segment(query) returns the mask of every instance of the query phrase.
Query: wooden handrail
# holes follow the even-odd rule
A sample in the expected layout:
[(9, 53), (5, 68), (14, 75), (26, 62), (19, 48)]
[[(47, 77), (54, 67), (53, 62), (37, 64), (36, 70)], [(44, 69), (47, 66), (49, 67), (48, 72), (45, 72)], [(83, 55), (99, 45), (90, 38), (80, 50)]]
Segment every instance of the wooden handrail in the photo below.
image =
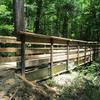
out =
[[(53, 39), (53, 40), (63, 40), (64, 41), (76, 42), (77, 43), (79, 42), (79, 43), (87, 43), (93, 45), (93, 44), (96, 44), (96, 45), (100, 46), (100, 42), (97, 42), (95, 41), (95, 42), (92, 42), (92, 41), (82, 41), (82, 40), (68, 39), (69, 38), (55, 37), (55, 36), (46, 36), (47, 35), (35, 34), (35, 33), (29, 33), (29, 32), (21, 32), (19, 33), (20, 36), (22, 34), (22, 35), (26, 35), (27, 38), (26, 39), (26, 43), (30, 43), (30, 41), (29, 42), (27, 42), (29, 40), (27, 39), (29, 37), (33, 38), (32, 41), (34, 42), (34, 38), (48, 39), (48, 40)], [(11, 37), (11, 36), (0, 36), (0, 43), (20, 43), (20, 41), (17, 41), (17, 38), (16, 37), (13, 37), (13, 36)], [(39, 44), (41, 44), (40, 42)], [(37, 42), (38, 45), (38, 42)], [(34, 43), (34, 44), (36, 44)], [(37, 41), (38, 41), (38, 40)], [(42, 42), (42, 41), (41, 41)], [(31, 43), (32, 43), (32, 42)], [(49, 43), (50, 43), (50, 42)], [(56, 43), (55, 43), (56, 44)], [(66, 43), (65, 43), (66, 44)]]
[[(76, 42), (84, 43), (93, 44), (97, 44), (98, 45), (99, 44), (100, 46), (100, 43), (95, 41), (94, 42), (90, 41), (86, 41), (73, 39), (63, 38), (62, 37), (50, 36), (39, 34), (32, 33), (28, 32), (22, 32), (22, 31), (18, 34), (21, 35), (25, 35), (27, 37), (26, 39), (27, 42), (29, 40), (27, 39), (29, 37), (33, 38), (33, 42), (34, 42), (34, 38), (47, 39), (48, 39), (48, 40), (50, 44), (50, 41), (52, 38), (55, 44), (56, 42), (54, 40), (65, 41), (66, 42), (67, 41), (74, 42), (78, 43)], [(41, 40), (41, 42), (42, 42), (42, 41)], [(45, 40), (45, 42), (46, 42), (46, 41)], [(65, 42), (65, 44), (66, 44), (66, 43)]]

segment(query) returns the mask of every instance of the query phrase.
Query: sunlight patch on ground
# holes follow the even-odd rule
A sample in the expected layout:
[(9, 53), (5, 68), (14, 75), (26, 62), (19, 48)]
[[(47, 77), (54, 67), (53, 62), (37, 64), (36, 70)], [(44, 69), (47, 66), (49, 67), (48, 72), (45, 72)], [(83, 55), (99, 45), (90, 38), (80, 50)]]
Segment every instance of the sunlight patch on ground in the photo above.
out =
[(79, 73), (77, 72), (71, 72), (71, 73), (59, 75), (53, 78), (53, 79), (55, 82), (57, 84), (61, 86), (68, 85), (68, 86), (71, 85), (72, 81), (77, 77), (78, 77)]

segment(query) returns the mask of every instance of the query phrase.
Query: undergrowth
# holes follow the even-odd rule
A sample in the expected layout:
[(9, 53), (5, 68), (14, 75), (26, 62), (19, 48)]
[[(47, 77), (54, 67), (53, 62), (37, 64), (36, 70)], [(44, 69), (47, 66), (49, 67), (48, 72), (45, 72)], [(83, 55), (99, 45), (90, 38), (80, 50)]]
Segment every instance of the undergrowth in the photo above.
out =
[(81, 65), (80, 68), (78, 66), (77, 72), (79, 73), (78, 77), (75, 78), (72, 82), (70, 86), (67, 85), (67, 84), (63, 86), (60, 86), (55, 83), (53, 79), (47, 81), (47, 84), (50, 86), (55, 86), (59, 88), (60, 92), (60, 94), (59, 99), (57, 98), (56, 100), (100, 100), (100, 64), (95, 62), (91, 63), (93, 64), (87, 65), (82, 67)]
[(95, 62), (94, 61), (91, 65), (83, 66), (81, 70), (79, 70), (80, 73), (78, 77), (75, 78), (71, 85), (72, 86), (64, 86), (61, 91), (61, 95), (59, 99), (60, 100), (100, 100), (100, 64), (99, 64)]

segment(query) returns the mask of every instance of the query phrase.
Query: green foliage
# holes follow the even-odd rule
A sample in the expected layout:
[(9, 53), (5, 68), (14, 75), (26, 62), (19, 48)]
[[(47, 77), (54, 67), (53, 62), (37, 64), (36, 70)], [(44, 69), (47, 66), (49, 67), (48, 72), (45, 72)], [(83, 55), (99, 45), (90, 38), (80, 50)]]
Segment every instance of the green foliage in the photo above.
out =
[[(47, 84), (52, 87), (53, 85), (53, 87), (57, 87), (59, 89), (60, 93), (60, 94), (59, 98), (56, 98), (56, 100), (99, 100), (100, 98), (100, 63), (94, 62), (92, 64), (85, 66), (82, 67), (81, 65), (81, 69), (77, 70), (77, 74), (75, 79), (71, 81), (71, 83), (69, 86), (66, 81), (66, 84), (63, 86), (57, 85), (57, 83), (54, 83), (56, 82), (52, 79), (47, 80)], [(91, 77), (92, 75), (92, 79)]]
[(55, 86), (60, 90), (60, 94), (59, 98), (55, 99), (58, 100), (99, 100), (100, 98), (100, 63), (94, 62), (92, 64), (85, 66), (82, 67), (82, 65), (80, 70), (80, 67), (78, 71), (77, 69), (77, 73), (79, 73), (77, 77), (76, 75), (76, 78), (73, 80), (72, 81), (70, 85), (66, 84), (64, 86), (60, 86), (56, 84), (58, 83), (54, 83), (56, 82), (52, 79), (47, 80), (46, 84), (52, 87), (56, 87)]
[[(100, 5), (98, 5), (99, 1), (99, 0), (96, 1), (92, 0), (93, 1), (87, 0), (76, 0), (78, 1), (72, 0), (58, 0), (52, 1), (48, 0), (48, 1), (43, 0), (42, 2), (42, 6), (41, 15), (39, 23), (39, 27), (41, 31), (40, 33), (43, 33), (49, 35), (54, 35), (67, 37), (72, 38), (74, 38), (86, 40), (98, 40), (99, 30), (100, 30), (98, 26), (99, 24), (100, 24), (99, 21), (97, 26), (97, 23), (94, 21), (97, 20), (98, 20), (100, 13), (99, 14), (100, 9)], [(39, 7), (35, 2), (31, 2), (30, 6), (30, 8), (32, 4), (34, 6), (30, 9), (34, 8), (31, 12), (32, 15), (28, 16), (27, 19), (30, 19), (28, 18), (33, 16), (32, 12), (33, 13), (35, 14), (34, 19), (36, 16), (36, 12), (35, 12)], [(26, 20), (30, 23), (26, 25), (29, 30), (31, 30), (31, 25), (33, 25), (33, 32), (35, 29), (35, 20), (32, 19), (32, 18), (29, 20), (33, 20), (34, 21), (30, 21)], [(94, 13), (91, 13), (94, 12), (96, 13), (96, 16), (93, 16)], [(94, 7), (97, 9), (93, 9)], [(29, 9), (28, 12), (29, 13), (30, 13)], [(94, 20), (93, 20), (91, 19), (95, 19)], [(92, 9), (92, 12), (91, 11)], [(94, 37), (96, 38), (93, 38)]]
[(73, 82), (73, 84), (72, 85), (68, 87), (64, 87), (62, 90), (60, 99), (58, 100), (99, 100), (100, 98), (100, 86), (94, 86), (93, 82), (88, 80), (83, 79), (79, 77)]
[(9, 35), (7, 36), (12, 35), (13, 29), (14, 31), (13, 25), (6, 25), (8, 24), (4, 25), (2, 25), (4, 24), (0, 25), (0, 34), (5, 36)]
[(75, 78), (71, 85), (72, 86), (64, 86), (61, 91), (61, 96), (59, 100), (99, 100), (100, 98), (100, 77), (98, 73), (100, 73), (100, 64), (99, 64), (95, 62), (94, 61), (91, 65), (85, 66), (81, 69), (81, 72), (79, 69), (80, 74), (79, 76)]
[(12, 12), (9, 5), (10, 1), (9, 0), (7, 4), (5, 0), (4, 2), (0, 3), (0, 35), (12, 35), (13, 30), (14, 30), (13, 26), (12, 17)]
[[(100, 20), (99, 22), (100, 16), (100, 0), (25, 0), (25, 15), (26, 31), (35, 32), (48, 35), (54, 35), (62, 37), (66, 37), (78, 39), (87, 40), (95, 40), (100, 41), (99, 34), (100, 36)], [(4, 0), (0, 1), (0, 35), (5, 35), (3, 34), (11, 35), (13, 28), (13, 20), (12, 7), (13, 0)]]
[(54, 80), (52, 79), (50, 79), (46, 81), (46, 84), (52, 87), (55, 86), (56, 86), (56, 84)]
[(91, 75), (90, 74), (94, 76), (95, 77), (100, 71), (100, 64), (99, 64), (95, 62), (92, 63), (92, 64), (85, 67), (81, 69), (81, 73), (85, 74), (83, 75), (89, 75), (87, 74)]
[(7, 7), (4, 5), (0, 5), (0, 14), (2, 14), (6, 12), (7, 11)]

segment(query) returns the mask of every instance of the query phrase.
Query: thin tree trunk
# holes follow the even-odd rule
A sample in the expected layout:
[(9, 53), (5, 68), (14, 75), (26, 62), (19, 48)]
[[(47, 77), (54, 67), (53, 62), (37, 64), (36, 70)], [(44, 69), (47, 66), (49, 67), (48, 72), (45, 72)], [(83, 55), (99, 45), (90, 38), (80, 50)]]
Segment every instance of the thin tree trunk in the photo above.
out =
[(68, 37), (68, 20), (67, 16), (64, 16), (63, 21), (62, 33), (64, 37)]
[(35, 33), (40, 33), (40, 19), (42, 10), (42, 6), (43, 2), (42, 0), (36, 0), (37, 7), (36, 18), (34, 25), (35, 23)]

